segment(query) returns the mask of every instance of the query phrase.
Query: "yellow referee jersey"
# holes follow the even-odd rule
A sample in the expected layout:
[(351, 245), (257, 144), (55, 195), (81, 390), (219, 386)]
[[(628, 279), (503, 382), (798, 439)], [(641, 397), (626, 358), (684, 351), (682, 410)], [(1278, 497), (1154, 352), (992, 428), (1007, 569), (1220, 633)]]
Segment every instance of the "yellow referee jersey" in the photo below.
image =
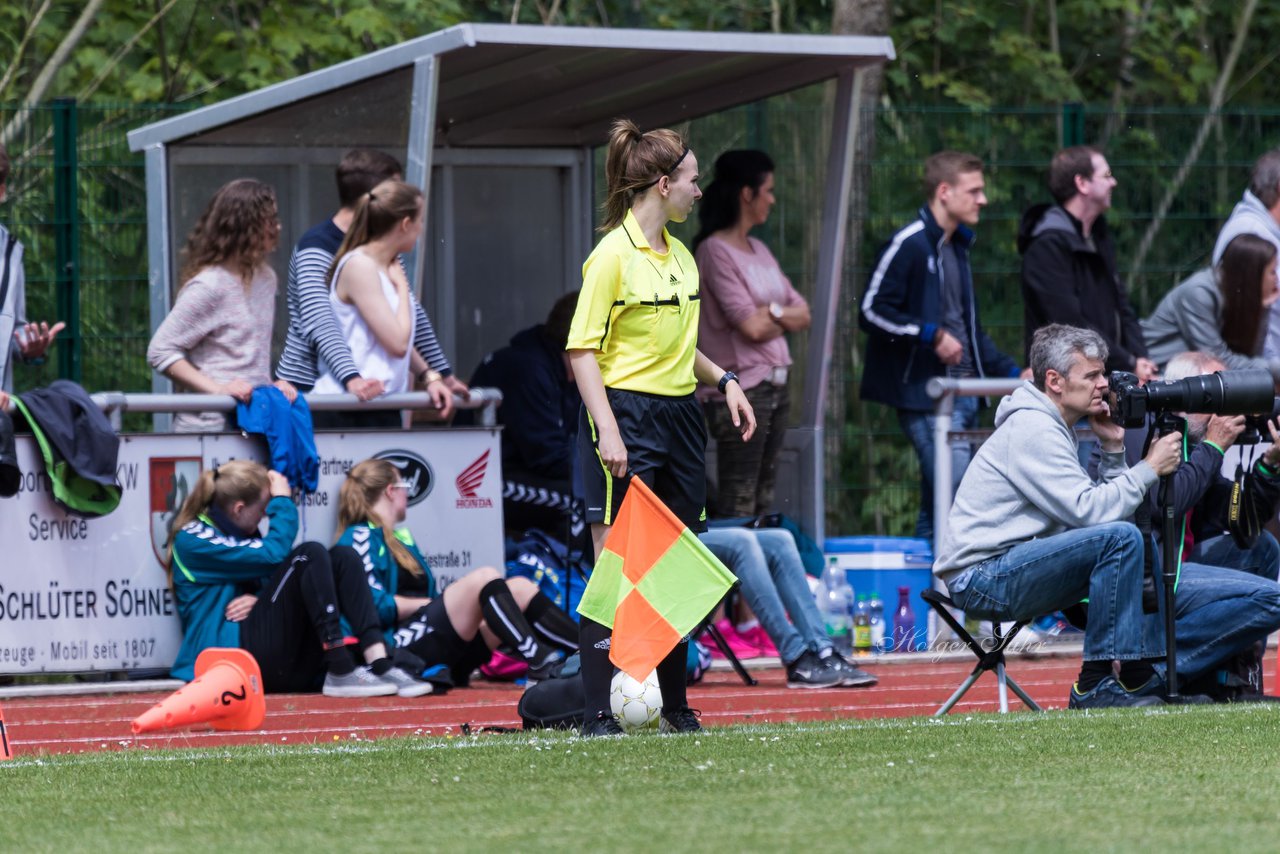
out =
[(699, 277), (695, 261), (684, 245), (663, 231), (668, 251), (662, 254), (650, 247), (633, 215), (629, 210), (622, 225), (606, 234), (583, 265), (583, 286), (569, 333), (567, 349), (595, 349), (605, 387), (669, 396), (682, 396), (693, 392), (697, 382), (693, 370), (699, 322)]

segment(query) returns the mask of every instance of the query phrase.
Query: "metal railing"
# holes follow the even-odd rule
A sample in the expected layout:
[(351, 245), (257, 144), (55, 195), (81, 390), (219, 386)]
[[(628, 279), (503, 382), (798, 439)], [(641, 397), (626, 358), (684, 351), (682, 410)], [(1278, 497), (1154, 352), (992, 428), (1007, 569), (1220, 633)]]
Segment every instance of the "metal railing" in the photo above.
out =
[[(952, 479), (953, 475), (951, 453), (940, 453), (936, 449), (949, 448), (954, 441), (982, 442), (993, 433), (992, 429), (953, 431), (950, 426), (956, 396), (1003, 396), (1011, 393), (1024, 382), (1018, 379), (954, 379), (932, 378), (926, 386), (926, 393), (936, 401), (933, 426), (935, 448), (934, 475), (934, 556), (938, 556), (953, 499)], [(1074, 431), (1080, 442), (1096, 439), (1090, 428), (1075, 426)]]
[[(207, 394), (178, 394), (130, 393), (112, 391), (95, 393), (90, 397), (104, 410), (116, 431), (121, 429), (123, 412), (162, 413), (220, 411), (233, 411), (239, 401), (229, 395)], [(303, 394), (312, 411), (391, 410), (435, 410), (436, 406), (427, 392), (410, 392), (383, 396), (363, 403), (354, 394)], [(480, 410), (478, 426), (491, 427), (496, 425), (496, 410), (503, 400), (502, 392), (495, 388), (470, 388), (469, 400), (455, 394), (453, 403), (458, 410)]]
[(933, 549), (935, 560), (939, 554), (953, 498), (952, 481), (953, 474), (951, 453), (945, 451), (950, 448), (952, 436), (951, 421), (957, 396), (1002, 396), (1013, 392), (1024, 381), (1016, 379), (958, 379), (934, 378), (927, 383), (926, 393), (936, 401), (933, 424), (934, 462), (933, 528), (934, 534)]

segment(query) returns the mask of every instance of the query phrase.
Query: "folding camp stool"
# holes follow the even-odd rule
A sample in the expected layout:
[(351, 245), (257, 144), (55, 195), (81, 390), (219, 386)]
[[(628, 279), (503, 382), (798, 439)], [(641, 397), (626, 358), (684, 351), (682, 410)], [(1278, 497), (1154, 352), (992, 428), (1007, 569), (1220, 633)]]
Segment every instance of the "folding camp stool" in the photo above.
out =
[(713, 617), (720, 604), (724, 604), (726, 610), (731, 610), (733, 599), (740, 585), (740, 581), (735, 580), (733, 585), (722, 600), (707, 616), (689, 636), (691, 641), (699, 637), (703, 632), (708, 633), (719, 650), (745, 685), (750, 686), (755, 686), (759, 683), (746, 669), (739, 658), (728, 645), (722, 633), (716, 628)]
[(990, 649), (985, 649), (964, 627), (955, 617), (949, 609), (957, 607), (951, 599), (940, 591), (929, 589), (921, 592), (921, 597), (930, 607), (955, 633), (977, 658), (977, 662), (969, 675), (948, 700), (934, 713), (934, 717), (946, 715), (986, 671), (994, 671), (997, 681), (1001, 714), (1009, 712), (1007, 688), (1012, 690), (1031, 711), (1043, 711), (1006, 672), (1004, 651), (1025, 625), (1026, 621), (1016, 622), (1006, 635), (1003, 631), (999, 621), (992, 621), (995, 645)]

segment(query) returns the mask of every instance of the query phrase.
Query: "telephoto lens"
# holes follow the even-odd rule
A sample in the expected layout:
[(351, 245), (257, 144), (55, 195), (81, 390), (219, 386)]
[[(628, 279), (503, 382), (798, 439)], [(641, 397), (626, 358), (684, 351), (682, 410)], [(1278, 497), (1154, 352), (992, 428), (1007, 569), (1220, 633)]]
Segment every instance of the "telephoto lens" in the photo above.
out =
[(1272, 411), (1274, 399), (1274, 380), (1268, 370), (1235, 370), (1223, 371), (1166, 382), (1150, 382), (1146, 385), (1148, 410), (1227, 415), (1248, 415)]
[(1112, 420), (1128, 428), (1141, 427), (1149, 416), (1160, 412), (1205, 413), (1223, 415), (1251, 415), (1271, 412), (1275, 404), (1273, 378), (1268, 370), (1233, 370), (1163, 382), (1150, 382), (1140, 386), (1135, 375), (1114, 371), (1110, 377), (1110, 401)]

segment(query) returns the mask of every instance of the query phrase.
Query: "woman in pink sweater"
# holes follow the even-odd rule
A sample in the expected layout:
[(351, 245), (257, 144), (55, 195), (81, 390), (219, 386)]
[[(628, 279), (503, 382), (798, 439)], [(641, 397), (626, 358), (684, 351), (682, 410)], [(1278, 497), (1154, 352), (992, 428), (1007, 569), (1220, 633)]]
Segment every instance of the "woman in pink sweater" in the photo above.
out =
[[(188, 237), (183, 253), (182, 285), (172, 309), (151, 340), (148, 350), (148, 363), (187, 390), (200, 393), (225, 394), (247, 403), (255, 386), (271, 384), (270, 361), (277, 277), (265, 259), (279, 244), (280, 225), (274, 188), (255, 179), (237, 179), (222, 186), (215, 194)], [(206, 432), (227, 429), (227, 418), (222, 412), (180, 413), (174, 419), (175, 432)], [(292, 403), (297, 391), (287, 381), (274, 382)]]
[(772, 511), (777, 458), (789, 423), (790, 400), (789, 375), (792, 361), (785, 335), (806, 330), (810, 324), (810, 309), (763, 242), (749, 235), (752, 229), (767, 222), (774, 201), (774, 163), (763, 151), (737, 150), (724, 153), (715, 162), (714, 175), (699, 207), (700, 229), (693, 242), (702, 291), (698, 346), (704, 354), (727, 370), (735, 372), (756, 416), (758, 428), (750, 441), (745, 443), (710, 387), (699, 387), (710, 434), (717, 442), (718, 493), (713, 504), (714, 517), (754, 516)]

